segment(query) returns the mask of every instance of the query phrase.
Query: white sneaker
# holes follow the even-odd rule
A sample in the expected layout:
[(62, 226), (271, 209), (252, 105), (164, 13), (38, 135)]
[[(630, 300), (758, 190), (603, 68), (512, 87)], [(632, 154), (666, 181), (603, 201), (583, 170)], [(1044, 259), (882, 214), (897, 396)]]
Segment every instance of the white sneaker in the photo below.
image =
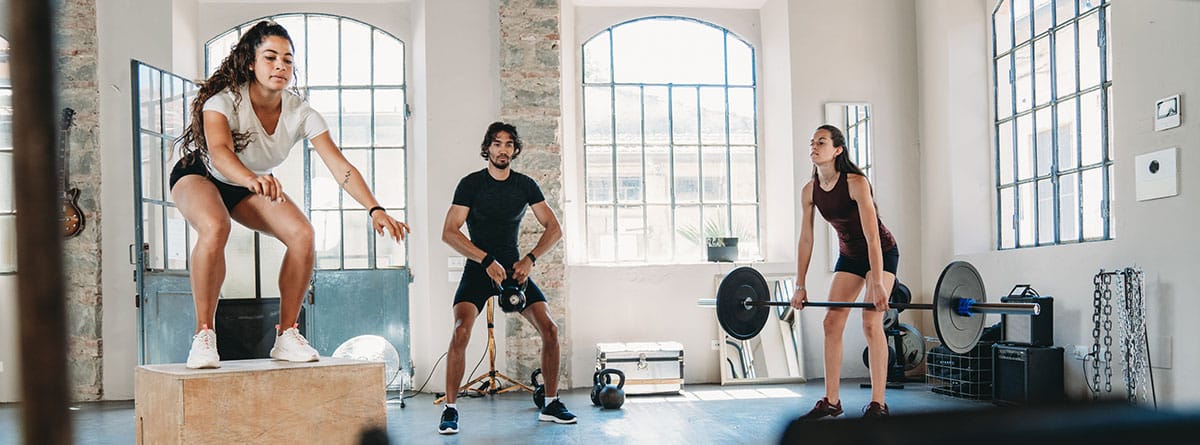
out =
[(205, 324), (201, 331), (194, 335), (186, 364), (186, 367), (191, 369), (218, 368), (220, 367), (218, 351), (217, 350), (217, 338), (214, 330), (208, 328)]
[(318, 360), (318, 352), (310, 346), (306, 339), (302, 336), (296, 328), (292, 327), (284, 331), (282, 335), (277, 336), (275, 344), (270, 352), (270, 356), (275, 359), (283, 360), (293, 362), (312, 362)]

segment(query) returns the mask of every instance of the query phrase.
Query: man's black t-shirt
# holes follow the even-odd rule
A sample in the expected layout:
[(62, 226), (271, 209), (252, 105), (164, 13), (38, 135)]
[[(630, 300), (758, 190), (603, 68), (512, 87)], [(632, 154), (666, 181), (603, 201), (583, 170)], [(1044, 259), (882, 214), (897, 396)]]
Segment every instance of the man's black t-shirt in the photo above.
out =
[(518, 242), (519, 226), (528, 206), (545, 201), (544, 195), (535, 180), (513, 170), (505, 181), (493, 179), (486, 168), (463, 177), (458, 184), (453, 199), (453, 204), (468, 207), (469, 211), (466, 223), (470, 239), (474, 245), (491, 255), (504, 267), (510, 269), (519, 258)]

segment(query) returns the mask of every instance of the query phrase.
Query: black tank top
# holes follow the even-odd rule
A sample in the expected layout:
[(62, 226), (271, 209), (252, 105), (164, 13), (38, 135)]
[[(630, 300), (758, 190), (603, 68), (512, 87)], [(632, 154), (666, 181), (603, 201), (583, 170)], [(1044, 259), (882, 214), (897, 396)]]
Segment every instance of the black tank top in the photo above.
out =
[[(865, 236), (863, 232), (861, 218), (856, 202), (850, 196), (847, 177), (847, 173), (841, 172), (837, 181), (832, 190), (826, 191), (820, 187), (820, 182), (815, 175), (812, 182), (812, 197), (814, 204), (820, 212), (824, 219), (832, 225), (838, 234), (840, 254), (850, 258), (859, 259), (868, 259), (868, 248)], [(877, 216), (877, 221), (882, 251), (888, 251), (896, 246), (894, 237)]]

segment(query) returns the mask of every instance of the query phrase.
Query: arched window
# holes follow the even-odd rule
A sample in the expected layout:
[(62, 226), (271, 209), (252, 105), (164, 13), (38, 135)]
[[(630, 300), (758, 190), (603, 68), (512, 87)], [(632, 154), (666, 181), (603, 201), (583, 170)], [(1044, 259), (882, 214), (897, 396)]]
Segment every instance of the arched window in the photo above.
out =
[(1111, 176), (1112, 57), (1109, 38), (1110, 5), (1107, 0), (999, 0), (992, 14), (995, 99), (997, 219), (997, 246), (1001, 249), (1112, 239)]
[(582, 45), (585, 191), (588, 260), (592, 262), (696, 262), (705, 260), (706, 238), (738, 236), (742, 258), (759, 257), (758, 158), (755, 56), (753, 47), (728, 30), (706, 22), (680, 17), (648, 17), (615, 25), (595, 35)]
[[(406, 125), (405, 49), (403, 42), (386, 31), (349, 18), (319, 14), (285, 14), (249, 21), (214, 38), (206, 44), (207, 73), (212, 73), (245, 30), (264, 19), (274, 20), (288, 30), (295, 46), (296, 86), (313, 108), (322, 114), (330, 128), (330, 135), (350, 162), (358, 168), (382, 205), (397, 219), (406, 220)], [(290, 196), (302, 196), (316, 232), (317, 269), (365, 269), (407, 265), (405, 245), (379, 241), (371, 230), (367, 211), (344, 192), (312, 149), (304, 141), (304, 156), (292, 156), (275, 171)], [(283, 244), (263, 236), (265, 256), (282, 256)], [(232, 236), (253, 237), (247, 230)], [(276, 260), (263, 260), (262, 264), (276, 264)], [(272, 267), (265, 267), (262, 272), (266, 274)]]
[(15, 217), (14, 186), (13, 182), (12, 101), (12, 88), (9, 61), (10, 57), (9, 44), (6, 39), (0, 37), (0, 276), (14, 273), (16, 268)]

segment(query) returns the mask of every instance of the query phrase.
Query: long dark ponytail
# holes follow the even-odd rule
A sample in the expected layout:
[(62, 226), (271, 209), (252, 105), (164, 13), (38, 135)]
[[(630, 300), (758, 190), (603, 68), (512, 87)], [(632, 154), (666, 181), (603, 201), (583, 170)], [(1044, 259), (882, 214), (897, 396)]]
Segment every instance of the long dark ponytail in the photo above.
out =
[[(208, 154), (203, 122), (203, 105), (209, 99), (227, 89), (231, 91), (235, 99), (235, 103), (242, 101), (239, 86), (254, 79), (254, 73), (249, 69), (255, 63), (256, 49), (268, 36), (279, 36), (293, 42), (285, 28), (273, 21), (264, 20), (257, 23), (245, 32), (228, 55), (210, 77), (202, 83), (200, 89), (191, 104), (190, 122), (184, 133), (177, 141), (185, 163), (204, 160)], [(234, 152), (240, 152), (247, 146), (252, 136), (250, 132), (233, 132)]]

